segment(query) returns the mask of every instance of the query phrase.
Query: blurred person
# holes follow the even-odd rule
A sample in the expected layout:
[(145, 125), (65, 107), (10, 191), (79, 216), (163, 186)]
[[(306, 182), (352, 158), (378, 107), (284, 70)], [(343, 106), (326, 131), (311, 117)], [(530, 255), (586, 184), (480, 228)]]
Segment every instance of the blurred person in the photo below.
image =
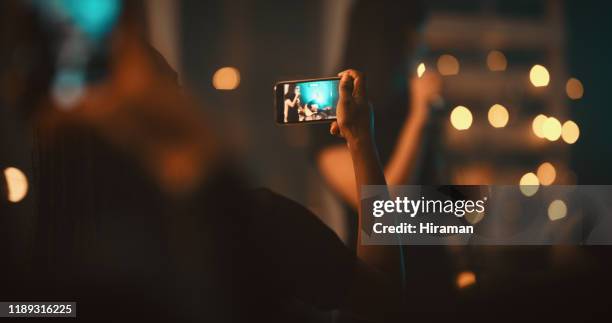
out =
[[(372, 321), (398, 320), (403, 299), (394, 278), (398, 267), (397, 246), (357, 246), (357, 257), (315, 216), (299, 204), (267, 190), (249, 190), (228, 158), (229, 152), (199, 110), (196, 102), (177, 86), (176, 75), (143, 38), (139, 1), (125, 1), (117, 24), (94, 48), (103, 58), (94, 67), (96, 77), (72, 86), (82, 86), (74, 100), (62, 101), (75, 92), (52, 92), (62, 66), (56, 63), (58, 44), (77, 27), (69, 23), (44, 29), (42, 13), (21, 1), (4, 2), (1, 59), (10, 62), (1, 69), (2, 101), (23, 115), (32, 126), (36, 144), (34, 164), (37, 213), (34, 221), (23, 227), (32, 241), (26, 266), (19, 266), (10, 258), (3, 263), (2, 298), (26, 301), (77, 301), (77, 317), (84, 320), (127, 321), (146, 319), (181, 321), (308, 321), (311, 308), (341, 308)], [(347, 141), (358, 184), (386, 185), (373, 139), (370, 107), (362, 75), (352, 69), (341, 73), (338, 117), (329, 130)], [(90, 74), (92, 66), (85, 63), (83, 73)]]
[[(373, 110), (375, 141), (379, 149), (386, 180), (389, 185), (427, 184), (436, 183), (436, 175), (431, 170), (433, 162), (429, 150), (438, 149), (432, 145), (436, 135), (435, 130), (437, 120), (431, 120), (430, 104), (438, 98), (442, 81), (436, 73), (427, 71), (420, 79), (416, 75), (416, 69), (410, 68), (412, 57), (422, 38), (420, 29), (427, 16), (426, 5), (421, 1), (395, 1), (391, 0), (371, 1), (363, 0), (352, 3), (348, 21), (347, 38), (341, 68), (350, 66), (362, 71), (368, 76), (368, 89), (371, 100), (377, 103)], [(406, 261), (404, 267), (407, 284), (416, 297), (411, 301), (422, 311), (435, 311), (441, 306), (448, 308), (454, 305), (455, 296), (453, 262), (445, 246), (405, 246), (403, 252)], [(347, 244), (353, 246), (356, 242), (349, 239), (356, 237), (352, 231), (358, 218), (356, 211), (360, 203), (356, 188), (349, 150), (341, 141), (324, 136), (324, 129), (316, 129), (313, 147), (313, 159), (325, 182), (341, 198), (347, 218), (349, 237)], [(423, 167), (417, 173), (417, 165), (420, 161)], [(437, 299), (436, 303), (426, 301), (433, 297)], [(421, 259), (416, 263), (413, 259)]]
[[(415, 71), (409, 69), (411, 57), (421, 41), (420, 29), (427, 15), (425, 4), (421, 1), (401, 1), (384, 0), (380, 1), (357, 1), (352, 5), (348, 28), (347, 41), (341, 66), (352, 66), (368, 75), (368, 88), (371, 99), (377, 103), (374, 109), (375, 138), (385, 170), (385, 176), (389, 185), (407, 184), (416, 181), (414, 174), (422, 141), (430, 116), (430, 104), (438, 97), (441, 87), (441, 79), (433, 72), (427, 72), (420, 78), (415, 76)], [(313, 145), (315, 161), (321, 174), (332, 189), (354, 210), (359, 204), (351, 169), (350, 155), (340, 140), (320, 135)], [(371, 21), (363, 25), (362, 21)]]
[(284, 122), (288, 123), (300, 121), (299, 118), (299, 113), (302, 108), (300, 103), (301, 101), (300, 92), (300, 88), (294, 84), (289, 84), (284, 103)]
[[(425, 18), (424, 5), (419, 1), (411, 1), (401, 2), (385, 0), (383, 1), (357, 1), (352, 8), (349, 26), (348, 41), (345, 50), (343, 66), (357, 66), (367, 74), (371, 95), (378, 103), (374, 110), (374, 121), (377, 129), (375, 137), (381, 151), (381, 159), (385, 167), (385, 175), (389, 185), (408, 184), (414, 172), (422, 137), (430, 115), (429, 106), (439, 95), (442, 80), (433, 72), (426, 72), (421, 79), (415, 76), (413, 71), (408, 71), (410, 57), (420, 40), (419, 29)], [(355, 193), (355, 183), (351, 175), (352, 171), (349, 153), (341, 142), (323, 137), (314, 144), (316, 163), (325, 180), (352, 208), (356, 208), (360, 199)], [(376, 19), (374, 26), (364, 26), (360, 21)], [(334, 168), (342, 164), (342, 172)], [(375, 18), (371, 12), (378, 12)]]
[(304, 107), (305, 120), (309, 121), (312, 120), (320, 120), (322, 119), (326, 116), (319, 111), (319, 107), (315, 100), (309, 100)]
[[(435, 312), (438, 317), (461, 318), (461, 312), (476, 315), (507, 313), (508, 308), (520, 309), (519, 313), (536, 312), (552, 312), (553, 316), (569, 312), (591, 313), (609, 308), (607, 297), (598, 297), (594, 289), (605, 294), (610, 285), (609, 275), (604, 273), (610, 268), (605, 247), (580, 248), (589, 252), (581, 254), (571, 246), (482, 246), (456, 247), (432, 246), (406, 246), (406, 272), (411, 293), (425, 302), (411, 302), (418, 311)], [(422, 79), (409, 80), (406, 62), (411, 55), (418, 40), (418, 26), (424, 17), (414, 1), (353, 1), (352, 9), (344, 58), (341, 66), (353, 66), (368, 73), (370, 96), (377, 104), (374, 109), (377, 146), (380, 150), (388, 184), (445, 184), (451, 181), (441, 173), (448, 170), (436, 169), (431, 159), (439, 148), (434, 144), (443, 130), (428, 107), (439, 87), (439, 81), (427, 71)], [(314, 144), (314, 159), (324, 179), (343, 201), (351, 223), (357, 219), (354, 211), (360, 201), (354, 189), (350, 159), (341, 143), (322, 135)], [(457, 289), (455, 280), (461, 271), (468, 271), (475, 274), (477, 282), (469, 288)], [(481, 181), (462, 175), (463, 182), (454, 184), (486, 184), (487, 168), (476, 167)], [(424, 159), (415, 175), (415, 167), (419, 152)], [(369, 24), (358, 24), (368, 18)], [(512, 228), (507, 226), (499, 229), (506, 230)]]
[[(578, 248), (570, 246), (479, 246), (457, 247), (433, 246), (405, 246), (406, 268), (411, 295), (419, 295), (412, 303), (418, 311), (435, 312), (438, 317), (460, 318), (462, 312), (480, 316), (485, 313), (506, 313), (509, 307), (519, 309), (523, 312), (588, 313), (609, 308), (607, 297), (598, 297), (592, 290), (605, 291), (611, 285), (608, 276), (609, 260), (603, 247)], [(423, 20), (423, 13), (413, 1), (355, 1), (352, 8), (344, 59), (341, 66), (352, 66), (368, 74), (370, 97), (377, 103), (374, 112), (377, 145), (380, 150), (388, 185), (414, 184), (444, 184), (449, 182), (430, 172), (432, 160), (424, 159), (421, 169), (415, 174), (415, 167), (420, 151), (425, 158), (433, 156), (438, 148), (432, 144), (441, 131), (440, 124), (433, 120), (429, 106), (440, 88), (440, 80), (428, 71), (420, 78), (409, 79), (406, 63), (419, 39), (418, 26)], [(350, 159), (345, 147), (329, 138), (321, 136), (314, 144), (314, 159), (323, 178), (344, 202), (349, 216), (353, 215), (360, 201), (355, 189)], [(475, 273), (478, 281), (473, 287), (457, 290), (455, 280), (463, 269)], [(462, 175), (463, 182), (458, 184), (488, 184)], [(478, 167), (478, 175), (486, 175), (486, 168)], [(364, 19), (371, 21), (368, 25), (359, 24)], [(461, 193), (471, 193), (463, 187)], [(357, 215), (348, 219), (356, 222)], [(507, 230), (512, 227), (504, 227), (499, 230)]]

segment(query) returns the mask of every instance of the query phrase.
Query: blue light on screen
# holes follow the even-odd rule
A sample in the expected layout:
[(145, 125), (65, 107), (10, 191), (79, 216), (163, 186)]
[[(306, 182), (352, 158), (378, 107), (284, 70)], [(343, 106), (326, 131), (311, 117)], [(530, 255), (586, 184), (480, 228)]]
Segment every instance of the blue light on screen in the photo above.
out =
[(319, 81), (299, 83), (297, 85), (300, 89), (301, 94), (303, 103), (306, 104), (313, 101), (317, 104), (322, 108), (327, 107), (334, 107), (337, 101), (338, 97), (338, 80), (328, 80), (324, 81)]

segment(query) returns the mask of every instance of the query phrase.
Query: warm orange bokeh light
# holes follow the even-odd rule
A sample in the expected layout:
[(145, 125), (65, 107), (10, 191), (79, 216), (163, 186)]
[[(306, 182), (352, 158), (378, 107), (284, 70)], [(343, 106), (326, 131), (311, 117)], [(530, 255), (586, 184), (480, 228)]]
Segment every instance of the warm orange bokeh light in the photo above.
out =
[(545, 138), (543, 130), (543, 125), (545, 121), (546, 121), (548, 117), (542, 114), (539, 114), (539, 115), (535, 117), (532, 123), (532, 128), (533, 132), (537, 137), (541, 138)]
[(542, 125), (542, 130), (544, 137), (550, 141), (554, 141), (558, 140), (561, 136), (562, 132), (562, 126), (559, 120), (553, 117), (550, 117), (546, 119)]
[(417, 68), (417, 75), (420, 79), (422, 77), (426, 70), (426, 67), (424, 63), (420, 63)]
[(437, 67), (440, 74), (445, 76), (454, 75), (458, 74), (460, 69), (460, 65), (458, 60), (452, 55), (445, 54), (440, 56), (437, 62)]
[(519, 183), (521, 192), (526, 196), (528, 197), (532, 196), (536, 194), (539, 188), (539, 179), (534, 173), (530, 172), (522, 176)]
[(473, 121), (472, 113), (469, 109), (463, 106), (457, 106), (452, 110), (450, 118), (451, 124), (458, 130), (466, 130), (470, 128)]
[(548, 85), (550, 81), (550, 75), (548, 71), (544, 66), (540, 65), (535, 65), (531, 68), (530, 73), (530, 80), (532, 84), (536, 87), (544, 87)]
[(566, 92), (569, 98), (576, 100), (581, 99), (584, 93), (584, 89), (582, 84), (581, 81), (575, 78), (571, 78), (567, 81), (566, 86)]
[(501, 128), (506, 126), (508, 122), (509, 118), (509, 114), (507, 109), (503, 106), (499, 104), (495, 104), (489, 109), (488, 116), (489, 123), (496, 128)]
[(551, 221), (554, 221), (559, 220), (563, 218), (567, 215), (567, 207), (564, 201), (560, 200), (553, 200), (555, 201), (551, 202), (548, 208), (548, 216)]
[(507, 67), (507, 60), (505, 56), (502, 52), (496, 50), (492, 50), (487, 56), (487, 65), (490, 71), (505, 71)]
[(547, 186), (552, 184), (555, 181), (556, 177), (556, 171), (554, 167), (551, 163), (547, 162), (543, 162), (538, 168), (537, 171), (537, 176), (539, 180), (539, 181), (543, 186)]
[(566, 143), (570, 144), (574, 144), (578, 139), (580, 135), (580, 131), (578, 125), (574, 122), (570, 120), (568, 120), (563, 124), (561, 134), (562, 138)]
[(7, 197), (10, 202), (16, 203), (20, 201), (27, 195), (28, 189), (28, 182), (27, 178), (24, 173), (20, 170), (14, 167), (9, 167), (4, 170), (4, 177), (5, 177), (8, 190), (8, 197)]
[(240, 73), (236, 68), (232, 67), (223, 67), (215, 72), (212, 82), (215, 89), (222, 90), (234, 90), (239, 86), (240, 82)]
[(463, 271), (458, 274), (456, 280), (456, 284), (459, 289), (462, 289), (470, 286), (475, 284), (476, 282), (476, 275), (471, 271)]

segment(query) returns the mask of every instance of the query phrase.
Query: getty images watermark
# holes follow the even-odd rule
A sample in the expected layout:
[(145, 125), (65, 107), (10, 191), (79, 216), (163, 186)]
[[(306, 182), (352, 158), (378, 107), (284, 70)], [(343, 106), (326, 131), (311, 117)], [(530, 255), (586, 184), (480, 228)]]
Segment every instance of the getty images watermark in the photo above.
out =
[(393, 244), (420, 245), (552, 245), (612, 244), (612, 202), (612, 186), (550, 186), (536, 188), (536, 194), (525, 194), (525, 186), (449, 186), (363, 186), (361, 199), (363, 214), (361, 221), (361, 243), (368, 245), (389, 245)]

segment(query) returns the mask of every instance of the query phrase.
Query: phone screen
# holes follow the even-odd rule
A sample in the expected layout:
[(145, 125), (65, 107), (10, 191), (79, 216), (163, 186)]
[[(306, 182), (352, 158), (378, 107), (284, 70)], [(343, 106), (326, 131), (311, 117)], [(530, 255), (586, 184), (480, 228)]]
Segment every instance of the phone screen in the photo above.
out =
[(275, 87), (275, 106), (276, 122), (282, 124), (289, 124), (327, 121), (336, 119), (336, 108), (338, 100), (338, 86), (339, 78), (333, 78), (317, 79), (298, 81), (290, 81), (277, 83)]

